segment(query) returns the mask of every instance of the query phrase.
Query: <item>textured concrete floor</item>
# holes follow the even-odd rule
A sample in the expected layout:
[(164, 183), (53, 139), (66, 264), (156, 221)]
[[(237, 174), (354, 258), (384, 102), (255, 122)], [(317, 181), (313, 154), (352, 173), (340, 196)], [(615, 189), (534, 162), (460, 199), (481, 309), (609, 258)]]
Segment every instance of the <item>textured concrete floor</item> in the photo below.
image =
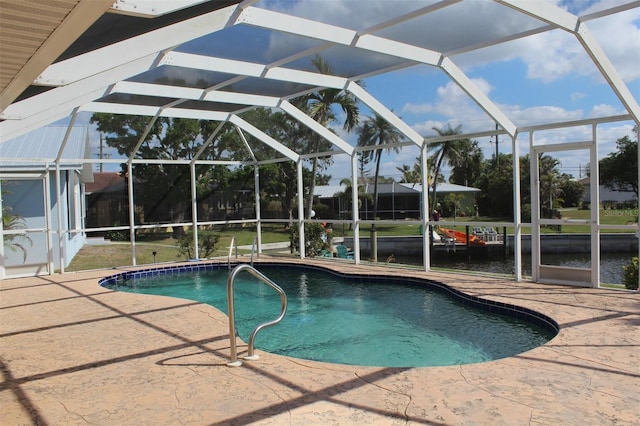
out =
[[(394, 268), (392, 274), (433, 278), (473, 295), (534, 309), (555, 319), (562, 328), (558, 336), (543, 346), (511, 358), (473, 365), (406, 369), (347, 366), (306, 361), (257, 351), (261, 358), (237, 368), (228, 367), (229, 345), (227, 316), (206, 304), (164, 297), (118, 293), (97, 286), (98, 278), (113, 274), (113, 270), (6, 280), (0, 282), (0, 425), (174, 425), (249, 424), (272, 425), (401, 425), (636, 425), (640, 423), (640, 293), (543, 285), (465, 275), (417, 272)], [(327, 261), (320, 263), (354, 272), (385, 273), (385, 269)]]

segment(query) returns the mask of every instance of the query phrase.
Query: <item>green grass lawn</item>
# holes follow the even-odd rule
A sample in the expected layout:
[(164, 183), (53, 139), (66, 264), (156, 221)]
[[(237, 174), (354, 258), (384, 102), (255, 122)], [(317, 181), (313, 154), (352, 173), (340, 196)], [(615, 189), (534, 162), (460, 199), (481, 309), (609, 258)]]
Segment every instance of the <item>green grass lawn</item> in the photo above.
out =
[[(132, 264), (131, 248), (129, 242), (112, 242), (104, 245), (85, 245), (74, 258), (67, 271), (75, 271), (118, 267)], [(140, 233), (136, 242), (136, 257), (138, 265), (151, 264), (155, 262), (169, 262), (186, 260), (186, 256), (179, 253), (179, 241), (164, 232)], [(227, 256), (232, 237), (236, 237), (236, 245), (241, 246), (251, 245), (256, 234), (256, 226), (220, 226), (212, 229), (220, 237), (213, 256)], [(381, 224), (376, 227), (379, 236), (415, 236), (420, 235), (419, 225), (400, 222), (396, 224)], [(616, 225), (626, 225), (637, 221), (637, 216), (633, 216), (635, 210), (621, 211), (610, 211), (600, 210), (601, 224)], [(262, 243), (289, 242), (289, 230), (282, 224), (263, 224), (262, 229)], [(589, 219), (589, 210), (562, 210), (562, 218), (579, 219)], [(589, 225), (578, 225), (568, 224), (561, 227), (561, 233), (590, 233)], [(505, 222), (505, 218), (473, 217), (457, 218), (466, 222)], [(348, 225), (334, 224), (333, 229), (334, 236), (339, 237), (352, 235)], [(364, 224), (360, 230), (363, 237), (368, 236), (370, 227)], [(543, 228), (542, 233), (557, 233), (555, 229)], [(507, 227), (507, 234), (513, 234), (513, 227)], [(607, 230), (607, 232), (630, 232), (623, 230)], [(530, 228), (524, 228), (522, 233), (529, 234)], [(442, 221), (452, 221), (454, 218), (443, 218)], [(152, 252), (156, 252), (155, 259)]]
[[(109, 268), (132, 265), (132, 251), (129, 241), (118, 242), (113, 241), (107, 244), (97, 245), (85, 245), (74, 258), (66, 271), (74, 271)], [(166, 262), (181, 261), (187, 260), (186, 256), (180, 253), (179, 240), (172, 238), (170, 234), (165, 232), (157, 232), (153, 233), (140, 233), (136, 240), (136, 259), (138, 265)], [(237, 246), (251, 245), (256, 235), (256, 226), (239, 227), (233, 227), (219, 227), (212, 229), (219, 237), (215, 251), (210, 257), (228, 256), (231, 239), (235, 237)], [(282, 225), (267, 224), (262, 226), (262, 243), (289, 241), (289, 230)], [(248, 250), (239, 250), (240, 254)]]
[[(600, 223), (608, 225), (628, 225), (637, 222), (638, 217), (636, 211), (632, 209), (626, 210), (600, 210)], [(400, 223), (391, 225), (384, 224), (375, 226), (379, 236), (388, 236), (419, 235), (419, 225), (412, 225)], [(590, 210), (566, 209), (561, 212), (563, 219), (590, 220)], [(561, 225), (560, 233), (590, 233), (591, 231), (589, 224), (576, 224), (569, 223)], [(508, 222), (511, 220), (504, 218), (482, 217), (459, 217), (455, 220), (466, 222), (478, 222), (480, 226), (487, 222)], [(552, 227), (543, 227), (541, 233), (558, 233), (558, 230)], [(361, 235), (365, 236), (369, 234), (370, 225), (361, 225)], [(449, 217), (443, 217), (440, 221), (449, 222), (453, 222), (455, 218)], [(532, 230), (528, 227), (523, 227), (523, 234), (530, 234)], [(514, 227), (507, 227), (507, 234), (513, 235), (514, 231)], [(334, 231), (338, 231), (337, 235), (341, 236), (341, 226), (337, 224)], [(606, 232), (630, 232), (622, 229), (616, 230), (606, 230)], [(463, 225), (459, 229), (464, 230)]]

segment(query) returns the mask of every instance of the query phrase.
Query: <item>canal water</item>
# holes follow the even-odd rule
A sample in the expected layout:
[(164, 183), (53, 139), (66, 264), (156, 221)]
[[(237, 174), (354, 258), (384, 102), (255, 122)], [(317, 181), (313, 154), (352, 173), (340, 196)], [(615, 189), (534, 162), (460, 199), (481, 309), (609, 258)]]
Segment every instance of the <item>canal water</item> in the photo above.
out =
[[(444, 255), (431, 259), (432, 267), (438, 267), (463, 270), (505, 274), (514, 274), (516, 264), (511, 254), (505, 259), (493, 259), (479, 258), (466, 260), (466, 257), (457, 256), (452, 254), (451, 256)], [(634, 253), (606, 253), (601, 255), (600, 264), (600, 283), (623, 284), (623, 267), (629, 264)], [(590, 268), (590, 256), (587, 252), (578, 254), (543, 254), (543, 264), (549, 265)], [(522, 274), (530, 276), (532, 272), (530, 255), (522, 255)], [(418, 265), (422, 265), (422, 259), (414, 258), (403, 258), (396, 255), (396, 262)]]

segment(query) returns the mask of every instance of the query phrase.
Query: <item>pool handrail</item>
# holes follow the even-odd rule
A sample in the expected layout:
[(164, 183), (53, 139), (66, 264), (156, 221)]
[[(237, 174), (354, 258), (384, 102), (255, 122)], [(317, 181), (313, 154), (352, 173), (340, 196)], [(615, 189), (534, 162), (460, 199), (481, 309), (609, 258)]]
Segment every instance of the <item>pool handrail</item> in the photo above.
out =
[(236, 334), (234, 308), (234, 302), (233, 283), (238, 273), (245, 270), (258, 279), (276, 290), (280, 295), (282, 305), (280, 314), (276, 319), (258, 325), (253, 331), (250, 336), (248, 344), (248, 354), (244, 358), (248, 360), (255, 360), (259, 358), (254, 353), (254, 344), (255, 338), (258, 332), (265, 328), (279, 323), (285, 316), (287, 309), (287, 298), (283, 289), (251, 265), (247, 264), (242, 264), (235, 267), (229, 274), (227, 282), (228, 315), (229, 319), (229, 328), (231, 360), (227, 365), (230, 366), (238, 366), (242, 365), (242, 361), (238, 360), (236, 342)]
[(228, 257), (228, 269), (231, 269), (231, 258), (234, 245), (236, 248), (236, 260), (238, 253), (237, 246), (235, 243), (235, 236), (232, 236), (231, 241), (229, 248)]
[(254, 236), (251, 252), (250, 261), (251, 266), (253, 266), (254, 262), (254, 252), (256, 247), (257, 241), (257, 236)]

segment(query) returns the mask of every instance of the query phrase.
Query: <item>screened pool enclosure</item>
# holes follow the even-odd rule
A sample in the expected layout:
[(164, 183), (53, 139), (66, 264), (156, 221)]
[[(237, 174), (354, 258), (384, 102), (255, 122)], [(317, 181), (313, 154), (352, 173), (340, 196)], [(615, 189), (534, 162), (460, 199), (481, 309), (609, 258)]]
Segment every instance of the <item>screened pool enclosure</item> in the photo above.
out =
[[(509, 231), (508, 245), (515, 281), (523, 280), (523, 256), (530, 257), (531, 280), (597, 287), (600, 283), (600, 260), (604, 234), (614, 232), (639, 237), (637, 196), (627, 204), (628, 221), (603, 221), (599, 161), (614, 148), (621, 129), (631, 134), (640, 121), (638, 78), (627, 71), (640, 63), (637, 43), (638, 1), (603, 2), (581, 11), (568, 2), (514, 0), (478, 1), (319, 1), (65, 0), (35, 6), (16, 0), (2, 2), (1, 54), (0, 173), (3, 212), (13, 212), (14, 226), (3, 220), (0, 278), (65, 271), (82, 244), (89, 245), (95, 236), (116, 237), (127, 242), (131, 266), (151, 262), (140, 257), (141, 251), (153, 252), (153, 262), (184, 260), (148, 245), (147, 236), (193, 239), (187, 258), (204, 259), (199, 247), (204, 234), (231, 226), (255, 229), (255, 253), (264, 251), (263, 229), (296, 227), (297, 257), (306, 258), (304, 223), (329, 223), (351, 247), (355, 264), (377, 258), (372, 227), (397, 226), (412, 227), (411, 240), (418, 240), (418, 265), (428, 271), (433, 267), (432, 232), (421, 232), (435, 225), (463, 230), (477, 226), (469, 211), (433, 221), (433, 177), (433, 149), (461, 139), (475, 140), (495, 163), (508, 161), (512, 186), (502, 195), (511, 201), (510, 219), (484, 222), (482, 227)], [(364, 179), (363, 157), (378, 155), (389, 170), (400, 169), (403, 162), (415, 163), (415, 185), (422, 189), (416, 216), (382, 220), (362, 214), (363, 198), (348, 186)], [(545, 157), (583, 159), (572, 173), (586, 185), (590, 209), (579, 217), (552, 214), (555, 192), (546, 190), (553, 180), (544, 168)], [(324, 116), (315, 110), (320, 93), (349, 98), (360, 111), (360, 126), (369, 117), (383, 120), (398, 137), (382, 144), (358, 144), (358, 132), (343, 125), (349, 117), (336, 101)], [(560, 267), (545, 263), (545, 234), (556, 227), (566, 233), (579, 229), (590, 260), (588, 267)], [(316, 160), (320, 165), (316, 174), (331, 175), (331, 184), (343, 185), (337, 214), (331, 216), (309, 203), (319, 182), (309, 178)], [(566, 88), (568, 97), (596, 99), (581, 85), (594, 80), (607, 108), (594, 99), (589, 111), (552, 108), (551, 94)], [(619, 54), (602, 35), (601, 27), (616, 21), (633, 23), (635, 46)], [(536, 68), (522, 65), (535, 57), (536, 63), (562, 73), (562, 67), (576, 67), (545, 92), (533, 89)], [(64, 129), (39, 138), (32, 133), (53, 125)], [(197, 128), (175, 125), (179, 119), (198, 119)], [(78, 131), (89, 132), (90, 144), (75, 139)], [(112, 129), (119, 116), (126, 125), (120, 134)], [(528, 170), (521, 170), (521, 156), (529, 157)], [(526, 99), (539, 107), (520, 108)]]

